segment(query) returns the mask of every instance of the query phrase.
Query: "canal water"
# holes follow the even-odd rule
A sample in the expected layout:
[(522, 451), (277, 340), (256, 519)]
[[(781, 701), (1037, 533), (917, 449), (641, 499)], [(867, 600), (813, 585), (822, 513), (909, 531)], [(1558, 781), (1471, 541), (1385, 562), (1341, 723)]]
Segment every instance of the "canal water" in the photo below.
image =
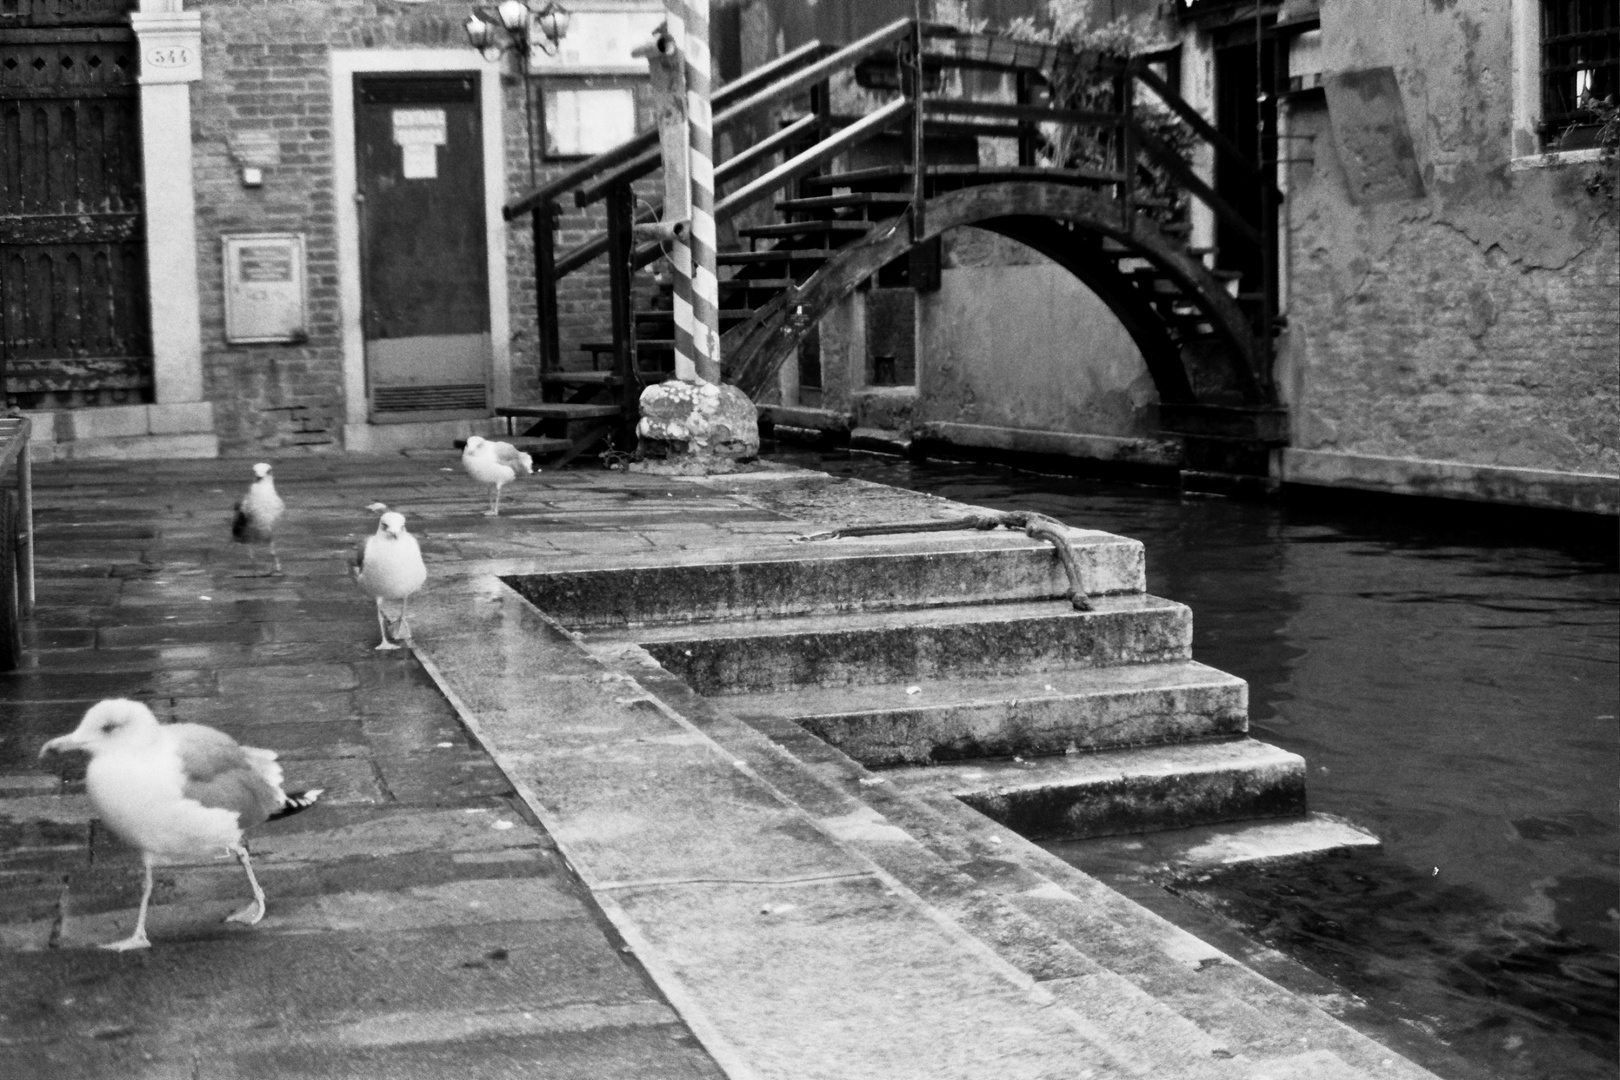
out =
[(1148, 591), (1192, 606), (1195, 658), (1248, 680), (1252, 735), (1306, 757), (1309, 805), (1375, 831), (1384, 846), (1299, 864), (1227, 872), (1163, 885), (1335, 982), (1374, 1008), (1447, 1044), (1473, 1073), (1517, 1080), (1615, 1078), (1620, 996), (1620, 586), (1613, 529), (1553, 516), (1515, 517), (1502, 510), (1407, 510), (1351, 497), (1262, 505), (1123, 484), (1028, 473), (979, 464), (919, 463), (867, 454), (791, 452), (772, 458), (998, 509), (1039, 510), (1075, 526), (1118, 532), (1146, 545)]

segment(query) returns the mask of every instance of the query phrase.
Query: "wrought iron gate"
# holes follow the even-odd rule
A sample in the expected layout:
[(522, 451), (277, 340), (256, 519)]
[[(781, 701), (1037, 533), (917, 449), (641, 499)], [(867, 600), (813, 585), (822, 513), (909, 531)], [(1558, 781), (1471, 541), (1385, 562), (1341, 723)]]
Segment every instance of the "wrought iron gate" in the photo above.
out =
[(136, 43), (127, 21), (131, 0), (0, 0), (0, 365), (8, 403), (27, 408), (65, 408), (150, 402), (153, 386), (145, 257)]

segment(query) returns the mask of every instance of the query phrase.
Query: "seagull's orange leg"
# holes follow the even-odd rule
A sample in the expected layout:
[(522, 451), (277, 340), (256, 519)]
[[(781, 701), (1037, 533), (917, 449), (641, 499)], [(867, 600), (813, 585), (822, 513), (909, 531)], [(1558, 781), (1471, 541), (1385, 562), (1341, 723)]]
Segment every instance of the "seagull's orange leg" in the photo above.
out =
[(270, 554), (273, 561), (273, 565), (272, 576), (282, 576), (283, 572), (275, 546), (275, 540), (272, 538), (269, 543)]
[(247, 849), (240, 845), (234, 845), (227, 849), (238, 859), (246, 873), (255, 898), (253, 903), (226, 917), (225, 922), (240, 922), (250, 925), (258, 924), (265, 912), (265, 896), (254, 875)]
[(146, 934), (145, 925), (150, 897), (153, 890), (153, 869), (150, 857), (143, 856), (144, 872), (144, 884), (135, 929), (129, 937), (120, 941), (103, 945), (102, 948), (113, 951), (125, 951), (150, 947), (150, 942)]

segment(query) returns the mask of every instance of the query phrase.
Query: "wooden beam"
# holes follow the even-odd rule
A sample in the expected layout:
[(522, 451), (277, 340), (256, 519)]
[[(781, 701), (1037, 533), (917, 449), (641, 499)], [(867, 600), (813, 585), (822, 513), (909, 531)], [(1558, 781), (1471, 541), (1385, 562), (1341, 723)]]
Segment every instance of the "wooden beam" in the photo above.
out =
[(1221, 219), (1245, 239), (1258, 245), (1262, 242), (1262, 234), (1235, 209), (1206, 184), (1177, 153), (1138, 124), (1133, 124), (1133, 131), (1142, 149), (1147, 150), (1153, 161), (1171, 173), (1180, 185), (1211, 208)]
[(1122, 119), (1119, 113), (1085, 110), (1053, 109), (1030, 105), (960, 100), (928, 99), (925, 103), (925, 112), (930, 115), (953, 115), (983, 117), (1029, 122), (1076, 124), (1113, 128), (1120, 126)]
[(792, 96), (827, 78), (842, 68), (852, 66), (860, 60), (879, 51), (910, 32), (912, 19), (904, 18), (893, 22), (799, 71), (780, 82), (751, 95), (717, 113), (713, 119), (716, 131), (763, 106)]
[(904, 119), (911, 114), (912, 102), (899, 98), (833, 136), (778, 166), (719, 201), (715, 206), (716, 221), (723, 220), (741, 209), (765, 197), (790, 181), (805, 174), (848, 148), (874, 136), (886, 126)]

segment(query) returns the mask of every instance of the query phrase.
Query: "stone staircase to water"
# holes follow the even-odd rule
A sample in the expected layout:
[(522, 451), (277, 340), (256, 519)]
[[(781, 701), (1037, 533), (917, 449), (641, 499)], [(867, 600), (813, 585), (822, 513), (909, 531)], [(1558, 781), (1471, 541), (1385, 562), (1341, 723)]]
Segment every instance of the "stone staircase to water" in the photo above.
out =
[[(1246, 684), (1190, 659), (1191, 615), (1185, 606), (1146, 594), (1142, 545), (1111, 534), (1068, 529), (1093, 610), (1075, 611), (1062, 563), (1051, 545), (1008, 530), (833, 540), (738, 554), (689, 552), (678, 562), (625, 562), (607, 568), (503, 575), (503, 580), (572, 632), (612, 679), (631, 679), (688, 726), (689, 735), (615, 718), (589, 735), (594, 768), (621, 767), (628, 752), (646, 784), (685, 783), (701, 838), (701, 850), (723, 852), (762, 898), (750, 912), (728, 911), (727, 932), (748, 935), (751, 963), (779, 946), (772, 927), (845, 875), (818, 876), (793, 861), (813, 834), (872, 870), (898, 912), (912, 900), (960, 958), (1026, 981), (1029, 1008), (1073, 1026), (1089, 1049), (1065, 1063), (1063, 1075), (1175, 1077), (1179, 1080), (1432, 1080), (1432, 1074), (1344, 1023), (1355, 1018), (1398, 1047), (1406, 1036), (1319, 976), (1294, 971), (1285, 990), (1268, 949), (1222, 952), (1027, 839), (1074, 838), (1251, 820), (1261, 830), (1305, 818), (1304, 761), (1246, 736)], [(885, 965), (897, 946), (880, 935), (863, 941), (870, 978), (901, 997), (914, 991), (916, 958)], [(643, 911), (654, 936), (708, 917), (686, 906), (686, 883), (623, 884), (617, 869), (613, 890), (679, 890), (673, 906)], [(735, 775), (704, 773), (700, 792), (682, 770), (689, 739), (711, 741)], [(683, 953), (671, 986), (710, 987), (717, 977), (707, 930), (697, 953)], [(587, 861), (625, 842), (622, 819), (577, 840)], [(807, 916), (817, 943), (843, 925), (833, 915)], [(768, 815), (779, 799), (806, 815), (788, 824)], [(1347, 842), (1342, 832), (1315, 830), (1325, 846)], [(750, 1010), (704, 998), (728, 1016)], [(702, 888), (729, 887), (708, 870)], [(572, 798), (554, 779), (556, 806)]]
[(1074, 610), (1063, 566), (1053, 545), (1007, 530), (815, 541), (795, 548), (795, 558), (742, 558), (540, 575), (513, 582), (539, 606), (602, 649), (615, 642), (639, 646), (693, 690), (750, 723), (790, 720), (895, 785), (951, 795), (1030, 839), (1070, 839), (1306, 814), (1304, 760), (1247, 736), (1247, 684), (1191, 659), (1191, 612), (1182, 604), (1146, 594), (1142, 547), (1135, 540), (1073, 528), (1067, 534), (1090, 591), (1091, 611)]

